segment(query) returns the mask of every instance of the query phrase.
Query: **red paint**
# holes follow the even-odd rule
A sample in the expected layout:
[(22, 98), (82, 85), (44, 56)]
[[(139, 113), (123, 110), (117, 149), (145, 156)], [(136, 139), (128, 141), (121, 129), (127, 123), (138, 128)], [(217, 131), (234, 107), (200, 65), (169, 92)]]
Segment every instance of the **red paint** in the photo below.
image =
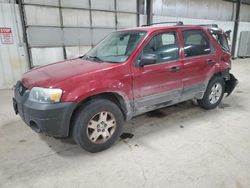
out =
[(12, 33), (11, 28), (0, 28), (0, 33)]
[[(105, 92), (114, 92), (120, 95), (126, 100), (132, 101), (137, 98), (160, 93), (166, 91), (181, 88), (211, 79), (214, 74), (231, 67), (230, 54), (222, 50), (220, 46), (208, 32), (206, 27), (196, 26), (173, 26), (171, 27), (146, 27), (131, 29), (129, 30), (142, 30), (147, 31), (147, 35), (145, 37), (133, 52), (126, 62), (118, 64), (110, 63), (101, 63), (83, 60), (79, 58), (75, 59), (67, 60), (30, 70), (29, 72), (25, 73), (22, 79), (23, 84), (30, 89), (35, 86), (58, 88), (62, 88), (64, 92), (61, 100), (78, 102), (83, 100), (90, 96)], [(142, 49), (151, 38), (157, 33), (165, 31), (173, 31), (173, 30), (177, 31), (180, 50), (180, 57), (179, 61), (158, 64), (141, 67), (136, 67), (135, 64), (136, 58)], [(213, 54), (193, 57), (185, 59), (184, 57), (182, 37), (180, 31), (186, 29), (200, 29), (208, 36), (215, 50)], [(174, 73), (169, 71), (169, 69), (174, 66), (180, 66), (180, 71)], [(206, 64), (209, 60), (217, 62), (214, 64)]]

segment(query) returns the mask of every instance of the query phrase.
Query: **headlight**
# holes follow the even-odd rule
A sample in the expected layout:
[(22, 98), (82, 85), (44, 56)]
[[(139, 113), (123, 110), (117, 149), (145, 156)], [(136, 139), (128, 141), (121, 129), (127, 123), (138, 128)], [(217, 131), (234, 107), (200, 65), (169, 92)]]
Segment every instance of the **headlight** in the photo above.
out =
[(60, 101), (62, 94), (62, 90), (60, 89), (49, 88), (33, 87), (30, 92), (29, 96), (29, 100), (37, 102), (45, 103), (49, 103), (60, 102)]

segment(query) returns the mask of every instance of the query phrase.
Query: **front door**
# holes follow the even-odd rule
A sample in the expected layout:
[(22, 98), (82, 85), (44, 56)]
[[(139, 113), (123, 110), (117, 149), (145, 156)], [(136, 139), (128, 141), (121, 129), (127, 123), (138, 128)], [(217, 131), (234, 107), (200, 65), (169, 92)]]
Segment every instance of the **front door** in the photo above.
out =
[(179, 59), (179, 41), (178, 36), (175, 31), (168, 31), (159, 33), (153, 36), (145, 46), (136, 61), (140, 61), (140, 57), (146, 54), (154, 54), (157, 58), (156, 63), (154, 64), (142, 66), (143, 67), (136, 66), (132, 68), (133, 74), (133, 80), (134, 102), (135, 106), (136, 114), (138, 114), (155, 109), (173, 104), (178, 102), (180, 98), (183, 87), (181, 79), (182, 65)]

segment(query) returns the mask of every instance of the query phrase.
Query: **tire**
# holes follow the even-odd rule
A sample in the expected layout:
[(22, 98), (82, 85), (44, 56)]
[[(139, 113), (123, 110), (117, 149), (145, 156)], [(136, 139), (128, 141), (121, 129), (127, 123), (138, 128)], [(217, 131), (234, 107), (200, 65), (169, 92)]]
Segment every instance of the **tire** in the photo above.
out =
[[(208, 85), (205, 93), (202, 99), (197, 101), (200, 107), (201, 107), (208, 110), (216, 108), (220, 103), (223, 97), (225, 90), (225, 82), (223, 78), (217, 77), (215, 77), (211, 79)], [(219, 91), (220, 89), (220, 93)]]
[(124, 118), (122, 113), (120, 109), (117, 105), (110, 101), (106, 99), (94, 99), (89, 101), (78, 110), (73, 123), (73, 137), (76, 143), (86, 150), (92, 153), (99, 152), (103, 150), (107, 149), (113, 145), (118, 139), (122, 132), (124, 122)]

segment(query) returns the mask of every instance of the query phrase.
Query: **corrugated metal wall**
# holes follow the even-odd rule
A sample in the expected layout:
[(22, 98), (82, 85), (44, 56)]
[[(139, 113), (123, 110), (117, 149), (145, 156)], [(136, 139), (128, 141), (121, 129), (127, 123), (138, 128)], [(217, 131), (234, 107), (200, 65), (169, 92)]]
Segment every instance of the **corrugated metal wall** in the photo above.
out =
[(95, 45), (109, 33), (118, 29), (137, 26), (138, 17), (137, 8), (137, 0), (54, 0), (24, 0), (23, 7), (25, 18), (25, 22), (27, 30), (28, 42), (33, 67), (34, 66), (46, 64), (66, 58), (75, 57), (83, 54)]
[[(159, 16), (181, 17), (185, 18), (204, 19), (224, 21), (233, 21), (235, 16), (236, 6), (236, 4), (229, 2), (221, 0), (153, 0), (153, 14)], [(250, 6), (242, 3), (241, 7), (240, 20), (243, 22), (250, 22)]]
[(3, 44), (0, 40), (0, 89), (8, 88), (12, 88), (15, 83), (28, 68), (28, 67), (25, 44), (23, 42), (22, 36), (23, 36), (20, 17), (18, 6), (14, 4), (4, 3), (0, 3), (0, 28), (4, 27), (11, 28), (13, 39), (13, 44)]

